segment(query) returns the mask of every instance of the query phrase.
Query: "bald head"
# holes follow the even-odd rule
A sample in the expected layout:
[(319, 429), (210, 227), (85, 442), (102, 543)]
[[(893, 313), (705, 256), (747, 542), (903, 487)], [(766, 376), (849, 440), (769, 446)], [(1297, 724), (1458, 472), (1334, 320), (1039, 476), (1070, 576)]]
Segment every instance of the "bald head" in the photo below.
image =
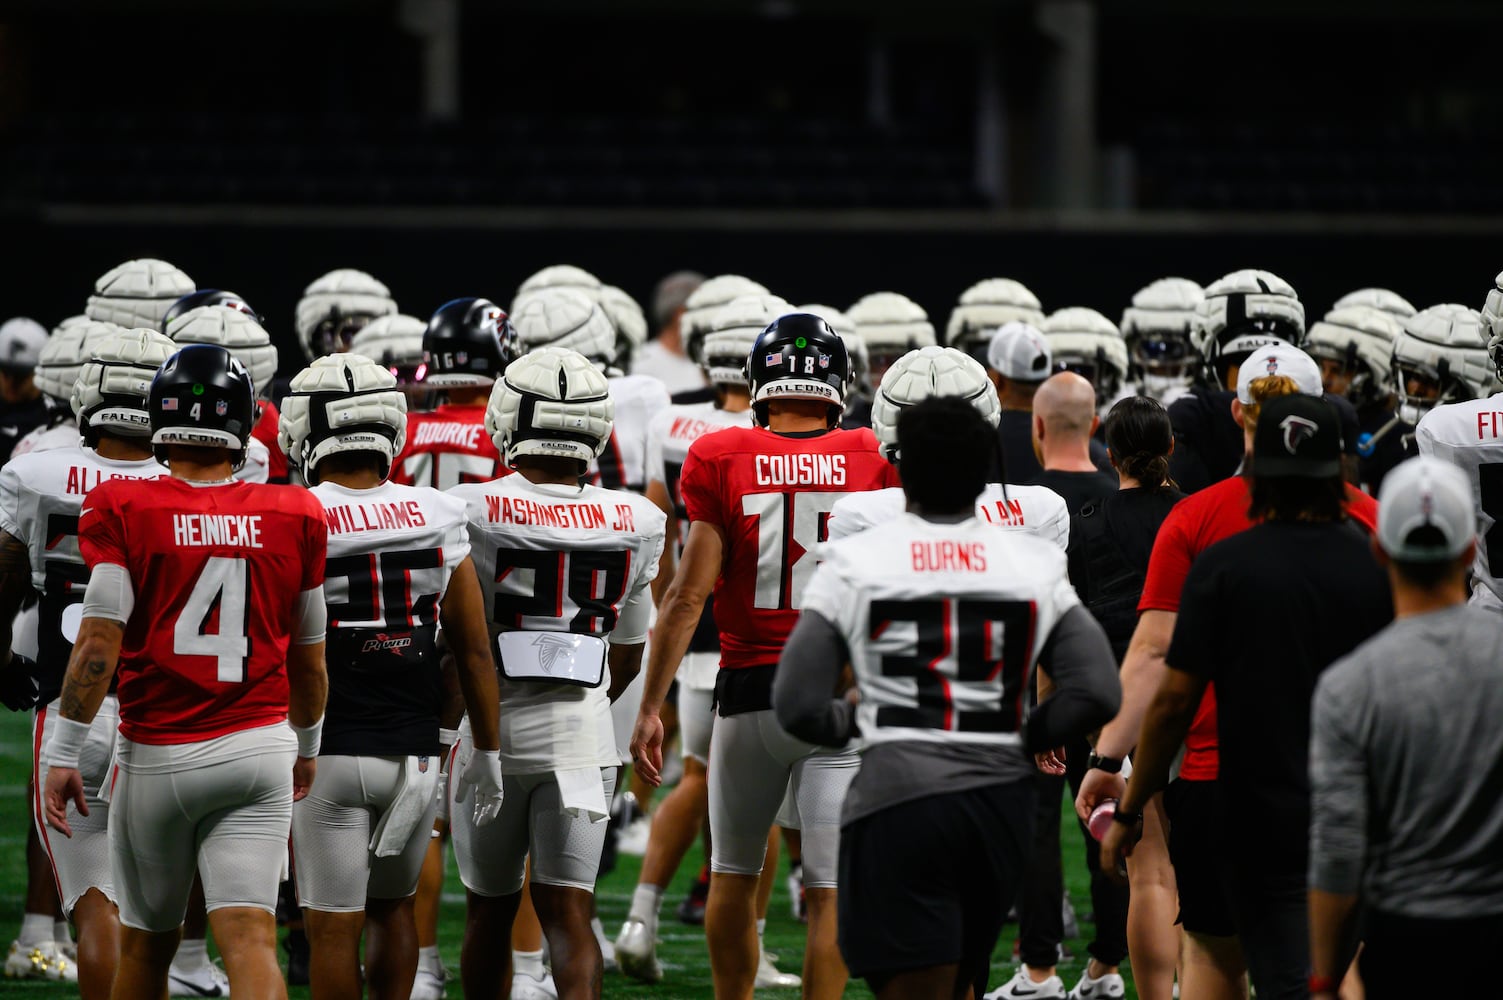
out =
[(1096, 417), (1096, 396), (1094, 388), (1088, 380), (1074, 372), (1062, 372), (1052, 376), (1041, 385), (1034, 396), (1033, 409), (1036, 420), (1041, 421), (1046, 435), (1064, 438), (1087, 437), (1091, 434)]

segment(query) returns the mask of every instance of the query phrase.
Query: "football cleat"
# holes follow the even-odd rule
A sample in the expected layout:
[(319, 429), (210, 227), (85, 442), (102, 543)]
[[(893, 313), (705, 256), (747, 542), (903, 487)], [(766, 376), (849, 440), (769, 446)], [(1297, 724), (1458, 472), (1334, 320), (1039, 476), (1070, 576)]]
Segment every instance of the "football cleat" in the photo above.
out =
[(30, 947), (23, 947), (18, 940), (12, 942), (4, 967), (5, 978), (77, 983), (77, 966), (66, 957), (55, 942), (49, 941)]
[(769, 954), (762, 950), (759, 956), (759, 961), (754, 983), (756, 989), (797, 989), (801, 987), (802, 981), (800, 975), (782, 972), (778, 970)]
[(644, 922), (638, 919), (628, 918), (623, 925), (614, 945), (616, 960), (622, 973), (631, 979), (650, 984), (660, 983), (663, 977), (663, 969), (657, 958), (655, 937)]
[(1012, 978), (997, 989), (984, 994), (984, 1000), (1067, 1000), (1067, 994), (1063, 980), (1058, 975), (1051, 975), (1041, 982), (1036, 982), (1029, 976), (1027, 966), (1020, 964), (1016, 973)]
[(201, 966), (196, 970), (182, 971), (174, 966), (169, 970), (168, 983), (169, 997), (230, 997), (230, 990), (228, 978), (224, 971), (217, 965), (210, 963)]
[(557, 988), (551, 973), (545, 973), (542, 978), (537, 978), (525, 973), (514, 973), (510, 996), (511, 1000), (558, 1000)]

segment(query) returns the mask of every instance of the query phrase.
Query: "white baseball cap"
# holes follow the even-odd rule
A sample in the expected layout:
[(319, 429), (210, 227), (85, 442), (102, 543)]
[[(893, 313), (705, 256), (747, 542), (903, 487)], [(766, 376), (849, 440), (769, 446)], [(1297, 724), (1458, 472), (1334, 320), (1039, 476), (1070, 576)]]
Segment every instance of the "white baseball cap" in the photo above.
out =
[(1270, 375), (1284, 375), (1294, 380), (1301, 394), (1319, 396), (1323, 393), (1321, 373), (1317, 364), (1307, 353), (1287, 343), (1275, 342), (1257, 349), (1240, 365), (1236, 389), (1238, 401), (1247, 406), (1255, 402), (1251, 394), (1251, 384), (1255, 379)]
[(48, 339), (49, 333), (38, 321), (25, 317), (15, 317), (0, 324), (0, 369), (18, 372), (28, 372), (34, 369), (39, 360), (41, 349)]
[[(1447, 561), (1460, 556), (1475, 537), (1476, 516), (1468, 476), (1458, 467), (1434, 456), (1420, 456), (1401, 463), (1385, 476), (1379, 493), (1378, 540), (1384, 551), (1393, 559), (1421, 562)], [(1421, 529), (1434, 529), (1439, 533), (1428, 539), (1412, 537)]]
[(987, 364), (1005, 378), (1025, 382), (1042, 382), (1052, 374), (1052, 359), (1048, 342), (1042, 333), (1032, 325), (1019, 321), (1011, 321), (1000, 327), (990, 340), (987, 351)]

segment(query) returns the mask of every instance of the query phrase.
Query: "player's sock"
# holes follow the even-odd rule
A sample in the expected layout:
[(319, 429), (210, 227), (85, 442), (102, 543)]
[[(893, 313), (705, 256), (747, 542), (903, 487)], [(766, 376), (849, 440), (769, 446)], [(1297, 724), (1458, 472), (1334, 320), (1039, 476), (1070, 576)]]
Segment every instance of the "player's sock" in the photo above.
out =
[(418, 970), (427, 970), (437, 974), (440, 967), (440, 960), (437, 945), (419, 948), (418, 954)]
[(190, 971), (199, 969), (209, 964), (206, 939), (199, 939), (183, 938), (180, 943), (172, 962), (172, 967), (181, 971)]
[(524, 974), (539, 980), (543, 979), (546, 974), (543, 962), (543, 951), (524, 951), (514, 950), (512, 954), (514, 974)]
[(53, 927), (53, 940), (59, 944), (73, 944), (70, 923), (65, 919), (61, 920), (54, 920)]
[(627, 919), (641, 920), (651, 933), (655, 934), (664, 892), (663, 887), (641, 883), (635, 888)]
[(23, 947), (28, 948), (35, 947), (54, 941), (54, 921), (52, 915), (44, 914), (24, 913), (18, 942)]
[(756, 920), (756, 931), (760, 947), (764, 938), (767, 920), (764, 918)]

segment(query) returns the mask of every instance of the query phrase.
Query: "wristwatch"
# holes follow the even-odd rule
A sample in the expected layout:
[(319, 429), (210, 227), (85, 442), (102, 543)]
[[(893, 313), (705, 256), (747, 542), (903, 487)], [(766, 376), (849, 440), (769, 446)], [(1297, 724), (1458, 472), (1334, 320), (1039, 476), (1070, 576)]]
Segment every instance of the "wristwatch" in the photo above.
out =
[(1088, 756), (1088, 769), (1097, 769), (1113, 774), (1121, 772), (1123, 764), (1123, 758), (1101, 756), (1093, 752)]
[(1111, 814), (1113, 821), (1129, 827), (1135, 827), (1142, 821), (1143, 815), (1141, 811), (1136, 813), (1123, 811), (1120, 807), (1116, 809)]

